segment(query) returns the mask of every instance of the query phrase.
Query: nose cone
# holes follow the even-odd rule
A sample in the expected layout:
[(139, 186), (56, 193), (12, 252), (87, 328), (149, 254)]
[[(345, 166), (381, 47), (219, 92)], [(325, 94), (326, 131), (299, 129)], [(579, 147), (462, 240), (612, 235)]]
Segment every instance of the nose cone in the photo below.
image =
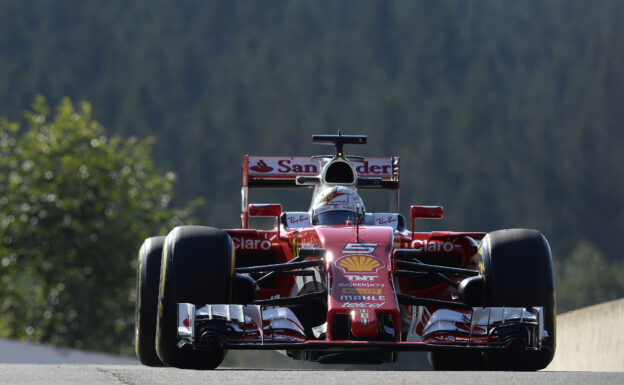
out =
[(378, 323), (375, 310), (365, 309), (356, 309), (351, 311), (351, 332), (353, 336), (362, 338), (365, 337), (374, 337), (377, 335), (378, 327)]

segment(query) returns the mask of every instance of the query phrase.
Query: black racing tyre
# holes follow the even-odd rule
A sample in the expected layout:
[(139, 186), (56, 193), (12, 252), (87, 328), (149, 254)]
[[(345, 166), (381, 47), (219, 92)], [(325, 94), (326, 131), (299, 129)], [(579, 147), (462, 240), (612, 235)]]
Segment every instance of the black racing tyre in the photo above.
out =
[(142, 364), (149, 366), (157, 367), (163, 365), (156, 352), (155, 345), (155, 339), (157, 319), (158, 297), (159, 279), (163, 245), (165, 240), (165, 236), (159, 236), (146, 239), (139, 250), (139, 257), (137, 269), (137, 292), (135, 322), (135, 347), (137, 356)]
[(167, 366), (194, 369), (214, 369), (221, 363), (226, 352), (218, 340), (212, 340), (212, 348), (204, 350), (179, 349), (177, 345), (177, 303), (192, 303), (197, 305), (212, 304), (226, 304), (231, 303), (234, 268), (234, 247), (230, 237), (224, 230), (200, 226), (182, 226), (172, 230), (166, 238), (162, 256), (158, 304), (156, 343), (156, 350), (159, 358)]
[(428, 352), (428, 361), (433, 370), (440, 371), (470, 371), (483, 370), (486, 368), (484, 356), (482, 352), (442, 351)]
[(485, 293), (487, 306), (496, 307), (522, 307), (543, 306), (544, 328), (548, 334), (542, 344), (542, 349), (537, 351), (527, 351), (523, 349), (485, 353), (488, 369), (499, 370), (532, 371), (544, 369), (552, 361), (556, 346), (556, 313), (552, 257), (548, 242), (539, 231), (527, 229), (510, 229), (488, 233), (481, 242), (478, 255), (481, 272), (485, 280)]

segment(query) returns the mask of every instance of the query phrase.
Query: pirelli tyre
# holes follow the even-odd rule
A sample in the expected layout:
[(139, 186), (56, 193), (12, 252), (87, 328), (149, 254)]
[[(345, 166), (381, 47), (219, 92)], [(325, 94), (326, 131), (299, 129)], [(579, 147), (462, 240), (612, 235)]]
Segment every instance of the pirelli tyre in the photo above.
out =
[(157, 367), (163, 365), (156, 353), (155, 344), (155, 339), (157, 319), (158, 295), (161, 260), (165, 236), (146, 238), (139, 250), (139, 256), (137, 270), (137, 293), (135, 319), (135, 347), (137, 356), (143, 365)]
[(548, 335), (543, 342), (541, 350), (533, 351), (526, 350), (523, 346), (517, 346), (505, 351), (485, 353), (485, 359), (489, 369), (496, 370), (532, 371), (544, 369), (551, 361), (554, 355), (556, 346), (556, 314), (552, 257), (548, 242), (539, 231), (527, 229), (510, 229), (488, 233), (481, 242), (478, 258), (480, 269), (485, 281), (485, 299), (487, 306), (498, 307), (524, 307), (543, 306), (544, 328)]
[(177, 331), (177, 303), (192, 303), (198, 305), (231, 303), (233, 277), (234, 273), (234, 248), (231, 238), (225, 231), (215, 228), (199, 226), (182, 226), (174, 229), (167, 235), (162, 256), (159, 291), (156, 342), (156, 350), (159, 358), (167, 366), (192, 369), (214, 369), (221, 363), (226, 351), (217, 339), (210, 339), (210, 348), (202, 350), (182, 349), (178, 348)]

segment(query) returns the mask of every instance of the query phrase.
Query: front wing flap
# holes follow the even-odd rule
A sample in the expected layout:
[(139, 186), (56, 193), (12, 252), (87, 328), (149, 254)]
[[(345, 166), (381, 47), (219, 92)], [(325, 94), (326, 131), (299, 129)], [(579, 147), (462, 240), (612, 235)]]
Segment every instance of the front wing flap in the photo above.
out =
[[(189, 345), (197, 349), (204, 347), (207, 341), (214, 341), (215, 336), (228, 349), (271, 350), (315, 350), (382, 349), (400, 351), (428, 351), (461, 349), (474, 350), (502, 349), (519, 340), (523, 341), (527, 350), (539, 350), (543, 341), (548, 335), (544, 328), (543, 307), (522, 308), (514, 307), (474, 307), (471, 312), (460, 312), (442, 309), (432, 314), (422, 334), (418, 336), (408, 332), (407, 340), (399, 342), (375, 341), (334, 341), (308, 338), (303, 327), (293, 312), (286, 307), (266, 307), (258, 305), (214, 304), (199, 307), (189, 303), (178, 303), (178, 336), (179, 346)], [(316, 338), (322, 338), (323, 334), (318, 330), (326, 330), (326, 323), (313, 328), (312, 333)]]

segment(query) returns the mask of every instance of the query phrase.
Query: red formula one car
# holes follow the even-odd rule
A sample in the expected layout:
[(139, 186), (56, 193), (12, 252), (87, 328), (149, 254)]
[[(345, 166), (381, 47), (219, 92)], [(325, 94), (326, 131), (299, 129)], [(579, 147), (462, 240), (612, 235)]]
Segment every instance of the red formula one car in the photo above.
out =
[[(448, 370), (540, 370), (548, 365), (555, 352), (555, 307), (552, 260), (548, 243), (538, 230), (516, 229), (491, 232), (414, 232), (414, 220), (421, 218), (442, 218), (442, 206), (410, 206), (411, 232), (399, 210), (399, 158), (366, 158), (344, 154), (344, 144), (366, 144), (366, 136), (339, 135), (313, 135), (315, 143), (336, 145), (336, 155), (305, 157), (244, 157), (242, 169), (242, 228), (225, 230), (200, 226), (184, 226), (173, 229), (168, 235), (146, 239), (139, 252), (136, 323), (136, 352), (144, 365), (202, 369), (217, 368), (228, 349), (279, 350), (293, 358), (324, 363), (378, 363), (395, 361), (400, 351), (429, 351), (432, 368)], [(280, 204), (247, 204), (250, 188), (307, 188), (313, 190), (312, 203), (307, 211), (283, 212)], [(357, 190), (384, 189), (394, 192), (391, 212), (367, 212)], [(249, 229), (249, 218), (258, 216), (276, 217), (276, 226), (269, 230)]]

